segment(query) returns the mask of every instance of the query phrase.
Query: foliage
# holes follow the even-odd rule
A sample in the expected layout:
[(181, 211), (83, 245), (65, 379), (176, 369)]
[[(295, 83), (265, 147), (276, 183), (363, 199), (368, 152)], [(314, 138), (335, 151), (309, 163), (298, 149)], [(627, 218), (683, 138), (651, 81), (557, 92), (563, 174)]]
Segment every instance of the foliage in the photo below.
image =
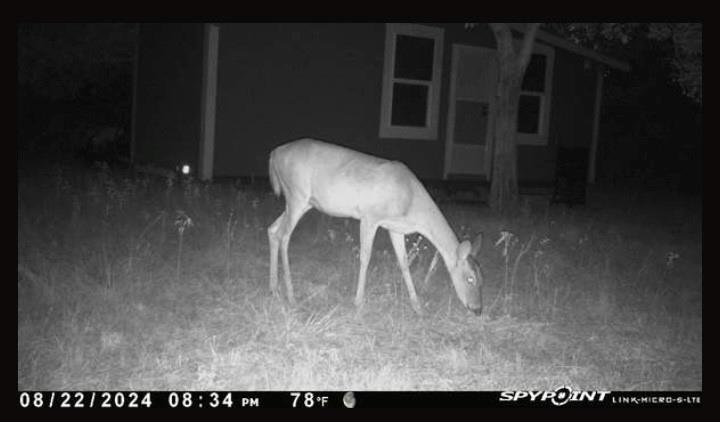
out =
[(685, 95), (702, 105), (702, 23), (691, 22), (689, 23), (585, 23), (549, 24), (550, 28), (577, 43), (604, 53), (616, 56), (623, 56), (628, 60), (632, 60), (637, 54), (637, 48), (632, 48), (634, 42), (638, 45), (647, 46), (647, 41), (653, 41), (663, 44), (667, 47), (664, 59), (672, 68), (671, 76), (674, 82), (678, 83)]
[(23, 23), (17, 26), (18, 44), (18, 83), (20, 87), (36, 95), (40, 94), (52, 100), (61, 100), (76, 99), (85, 95), (91, 95), (111, 84), (115, 79), (132, 74), (136, 34), (136, 25), (124, 23)]
[[(117, 153), (127, 156), (127, 150), (132, 92), (132, 78), (137, 30), (136, 24), (118, 23), (21, 23), (17, 25), (18, 45), (17, 101), (18, 119), (18, 157), (44, 155), (57, 157), (61, 155), (86, 155), (91, 159), (117, 159)], [(112, 137), (104, 136), (114, 132)]]
[(626, 183), (631, 179), (649, 186), (657, 184), (666, 188), (698, 193), (702, 187), (702, 23), (572, 23), (568, 24), (550, 24), (548, 29), (587, 47), (629, 62), (632, 68), (631, 72), (608, 71), (605, 76), (602, 117), (600, 131), (601, 140), (597, 155), (599, 180), (611, 183)]

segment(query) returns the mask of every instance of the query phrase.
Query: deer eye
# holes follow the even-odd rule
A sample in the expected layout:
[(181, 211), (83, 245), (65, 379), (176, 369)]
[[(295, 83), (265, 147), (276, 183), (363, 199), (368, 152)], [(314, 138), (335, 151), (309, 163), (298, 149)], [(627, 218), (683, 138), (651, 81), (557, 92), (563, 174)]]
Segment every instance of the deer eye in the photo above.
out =
[(471, 276), (468, 276), (466, 280), (469, 284), (475, 284), (475, 278)]

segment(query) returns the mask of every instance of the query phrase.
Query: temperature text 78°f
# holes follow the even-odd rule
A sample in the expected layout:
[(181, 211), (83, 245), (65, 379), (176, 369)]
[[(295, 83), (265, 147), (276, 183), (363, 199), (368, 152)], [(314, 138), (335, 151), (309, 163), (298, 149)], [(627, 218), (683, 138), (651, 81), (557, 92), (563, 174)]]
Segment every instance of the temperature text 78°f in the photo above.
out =
[(325, 407), (328, 402), (328, 396), (317, 396), (311, 392), (301, 393), (297, 392), (290, 393), (293, 398), (292, 408), (300, 407), (311, 408), (316, 405), (320, 407)]

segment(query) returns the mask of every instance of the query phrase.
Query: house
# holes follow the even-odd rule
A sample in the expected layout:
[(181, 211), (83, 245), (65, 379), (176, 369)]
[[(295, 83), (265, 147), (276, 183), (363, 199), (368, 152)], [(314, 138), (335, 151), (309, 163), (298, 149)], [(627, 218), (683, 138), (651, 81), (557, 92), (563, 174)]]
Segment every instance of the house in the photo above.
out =
[[(268, 153), (277, 145), (303, 136), (320, 138), (375, 155), (404, 161), (419, 177), (428, 180), (462, 178), (487, 179), (491, 165), (491, 138), (497, 70), (494, 35), (485, 23), (468, 29), (463, 23), (423, 24), (396, 23), (176, 23), (140, 25), (134, 91), (131, 159), (136, 163), (174, 167), (179, 163), (190, 163), (201, 179), (267, 174)], [(588, 177), (593, 178), (604, 68), (628, 70), (628, 65), (540, 30), (523, 84), (518, 122), (518, 167), (520, 183), (548, 183), (555, 178), (558, 150), (571, 149), (587, 157)], [(519, 38), (524, 25), (514, 24), (514, 32)]]

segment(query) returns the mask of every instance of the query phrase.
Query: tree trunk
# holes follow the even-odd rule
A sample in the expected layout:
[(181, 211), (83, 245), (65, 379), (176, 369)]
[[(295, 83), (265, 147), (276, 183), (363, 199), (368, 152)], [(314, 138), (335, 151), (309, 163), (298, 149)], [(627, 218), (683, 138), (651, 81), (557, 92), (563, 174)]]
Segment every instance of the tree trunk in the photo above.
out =
[(518, 197), (517, 163), (516, 142), (518, 107), (521, 80), (518, 80), (517, 74), (504, 72), (501, 67), (497, 89), (496, 118), (494, 136), (494, 152), (489, 203), (492, 209), (504, 214), (509, 212), (516, 208)]
[(513, 43), (512, 34), (507, 24), (491, 23), (490, 26), (495, 36), (498, 54), (498, 79), (496, 93), (496, 112), (493, 142), (493, 165), (491, 175), (491, 185), (489, 201), (490, 207), (500, 213), (506, 214), (517, 208), (518, 196), (517, 148), (516, 144), (518, 109), (522, 80), (531, 56), (532, 46), (539, 24), (528, 24), (520, 50), (516, 53)]

